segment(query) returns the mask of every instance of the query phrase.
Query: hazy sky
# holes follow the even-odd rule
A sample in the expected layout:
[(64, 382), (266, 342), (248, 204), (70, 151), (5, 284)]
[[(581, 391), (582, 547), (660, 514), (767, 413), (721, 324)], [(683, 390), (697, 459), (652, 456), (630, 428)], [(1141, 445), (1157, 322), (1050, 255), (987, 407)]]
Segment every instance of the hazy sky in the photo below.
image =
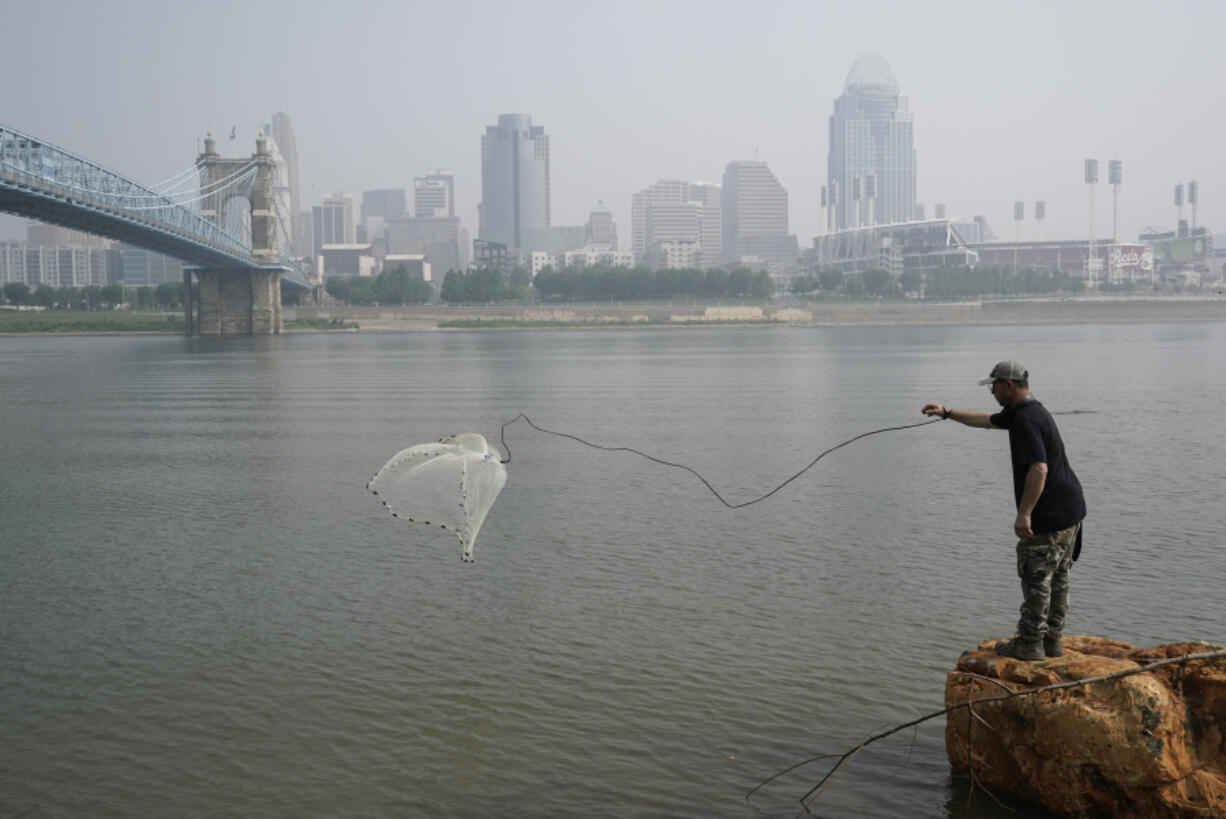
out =
[[(457, 209), (474, 238), (480, 189), (480, 136), (501, 112), (527, 112), (551, 137), (552, 223), (581, 225), (598, 199), (613, 208), (623, 248), (629, 244), (631, 195), (665, 176), (719, 182), (728, 161), (756, 157), (767, 162), (790, 194), (791, 228), (805, 247), (819, 228), (818, 190), (825, 182), (829, 115), (858, 54), (875, 49), (890, 63), (914, 114), (920, 203), (945, 202), (952, 215), (986, 214), (1001, 238), (1014, 238), (1013, 201), (1027, 201), (1023, 238), (1034, 238), (1033, 200), (1047, 200), (1043, 238), (1082, 238), (1088, 233), (1090, 193), (1081, 179), (1085, 157), (1101, 160), (1094, 232), (1110, 236), (1113, 209), (1105, 161), (1123, 160), (1119, 235), (1131, 239), (1141, 226), (1174, 226), (1173, 185), (1195, 178), (1201, 187), (1200, 223), (1220, 232), (1226, 224), (1226, 108), (1220, 101), (1226, 60), (1217, 36), (1226, 28), (1226, 2), (755, 2), (467, 2), (131, 2), (42, 0), (6, 4), (0, 66), (0, 123), (51, 141), (146, 183), (157, 182), (191, 165), (210, 124), (225, 155), (250, 154), (257, 128), (279, 110), (291, 115), (297, 138), (304, 209), (334, 191), (406, 186), (432, 167), (450, 168), (457, 179)], [(4, 216), (0, 235), (25, 236), (21, 223)]]

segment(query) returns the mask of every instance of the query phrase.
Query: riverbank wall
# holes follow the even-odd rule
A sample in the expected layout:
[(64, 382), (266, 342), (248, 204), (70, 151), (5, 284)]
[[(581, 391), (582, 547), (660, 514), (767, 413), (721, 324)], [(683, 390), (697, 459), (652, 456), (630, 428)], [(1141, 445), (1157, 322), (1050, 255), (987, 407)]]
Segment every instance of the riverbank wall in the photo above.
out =
[(1226, 298), (1085, 298), (982, 301), (949, 303), (913, 303), (883, 302), (796, 304), (738, 304), (699, 302), (605, 303), (468, 306), (427, 305), (399, 307), (284, 307), (284, 319), (337, 319), (357, 323), (361, 332), (404, 332), (481, 327), (605, 327), (781, 324), (799, 326), (887, 325), (967, 325), (1213, 321), (1226, 320)]

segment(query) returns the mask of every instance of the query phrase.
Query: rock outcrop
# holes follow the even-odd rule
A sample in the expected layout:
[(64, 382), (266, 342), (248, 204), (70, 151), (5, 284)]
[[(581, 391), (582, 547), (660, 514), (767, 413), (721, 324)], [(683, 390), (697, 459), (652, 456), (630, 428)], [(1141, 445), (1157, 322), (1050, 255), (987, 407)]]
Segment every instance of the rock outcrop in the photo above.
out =
[[(954, 710), (947, 715), (946, 751), (955, 772), (971, 775), (994, 792), (1012, 793), (1064, 817), (1226, 817), (1226, 656), (1213, 659), (1174, 664), (1102, 682), (1024, 695)], [(965, 652), (947, 678), (945, 700), (947, 707), (1030, 688), (1094, 678), (1141, 667), (1153, 660), (1218, 650), (1223, 647), (1198, 643), (1181, 643), (1142, 648), (1102, 638), (1065, 636), (1063, 657), (1027, 662), (997, 656), (993, 650), (996, 640), (980, 643), (978, 650)]]

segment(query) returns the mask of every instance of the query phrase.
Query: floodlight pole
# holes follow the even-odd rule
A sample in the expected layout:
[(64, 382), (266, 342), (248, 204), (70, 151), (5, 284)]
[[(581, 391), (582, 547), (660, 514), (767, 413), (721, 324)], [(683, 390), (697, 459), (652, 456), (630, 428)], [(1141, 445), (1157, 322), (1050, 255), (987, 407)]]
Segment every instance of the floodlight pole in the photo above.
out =
[(1095, 288), (1094, 272), (1095, 250), (1094, 225), (1094, 186), (1098, 180), (1098, 162), (1094, 159), (1085, 159), (1085, 181), (1089, 188), (1090, 193), (1089, 206), (1089, 227), (1088, 254), (1086, 264), (1087, 281), (1090, 289)]

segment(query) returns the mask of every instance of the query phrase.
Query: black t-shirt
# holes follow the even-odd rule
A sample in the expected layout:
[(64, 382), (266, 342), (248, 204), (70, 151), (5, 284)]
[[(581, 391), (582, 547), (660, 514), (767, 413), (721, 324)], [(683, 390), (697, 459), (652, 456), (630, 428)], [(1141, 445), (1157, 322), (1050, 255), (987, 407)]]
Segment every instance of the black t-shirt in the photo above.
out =
[(1032, 529), (1037, 533), (1049, 533), (1070, 527), (1085, 518), (1086, 508), (1080, 482), (1068, 463), (1063, 443), (1052, 416), (1040, 402), (1029, 397), (1013, 407), (1008, 407), (990, 417), (990, 421), (994, 426), (1009, 430), (1015, 497), (1015, 502), (1020, 505), (1029, 465), (1038, 462), (1046, 462), (1048, 470), (1044, 488), (1031, 516)]

